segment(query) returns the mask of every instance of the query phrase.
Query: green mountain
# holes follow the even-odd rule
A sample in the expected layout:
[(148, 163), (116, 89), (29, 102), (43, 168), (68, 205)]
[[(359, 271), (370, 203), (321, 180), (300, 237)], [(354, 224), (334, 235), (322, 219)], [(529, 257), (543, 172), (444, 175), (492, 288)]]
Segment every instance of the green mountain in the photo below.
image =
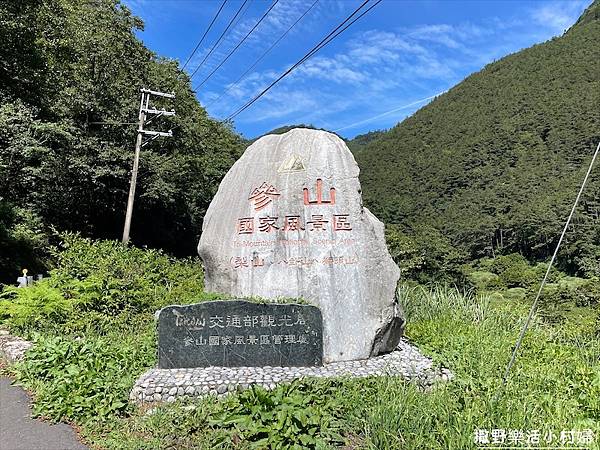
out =
[(369, 132), (364, 134), (358, 135), (351, 139), (346, 141), (348, 145), (350, 150), (354, 153), (363, 147), (374, 141), (378, 138), (385, 134), (386, 130), (377, 130)]
[[(412, 244), (436, 242), (450, 249), (446, 254), (470, 258), (519, 252), (532, 259), (545, 259), (552, 253), (600, 137), (600, 3), (596, 0), (572, 28), (562, 36), (510, 55), (473, 74), (406, 120), (355, 151), (361, 170), (361, 179), (366, 203), (374, 212)], [(600, 161), (598, 161), (580, 205), (561, 256), (562, 267), (572, 272), (600, 275)]]

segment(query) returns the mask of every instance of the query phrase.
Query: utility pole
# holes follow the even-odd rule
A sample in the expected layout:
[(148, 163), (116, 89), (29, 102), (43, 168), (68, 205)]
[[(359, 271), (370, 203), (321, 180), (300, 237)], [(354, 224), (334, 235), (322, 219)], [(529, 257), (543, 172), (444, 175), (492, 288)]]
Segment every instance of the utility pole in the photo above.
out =
[[(146, 145), (159, 137), (172, 137), (172, 131), (164, 132), (145, 130), (144, 125), (161, 116), (175, 116), (175, 110), (168, 111), (150, 108), (149, 103), (151, 96), (155, 96), (173, 99), (176, 95), (172, 94), (154, 91), (143, 88), (141, 90), (141, 97), (138, 121), (138, 128), (130, 186), (122, 242), (127, 243), (129, 239), (132, 215), (136, 186), (139, 163), (140, 150)], [(146, 123), (147, 116), (153, 116), (149, 119)], [(144, 141), (144, 136), (150, 137)]]

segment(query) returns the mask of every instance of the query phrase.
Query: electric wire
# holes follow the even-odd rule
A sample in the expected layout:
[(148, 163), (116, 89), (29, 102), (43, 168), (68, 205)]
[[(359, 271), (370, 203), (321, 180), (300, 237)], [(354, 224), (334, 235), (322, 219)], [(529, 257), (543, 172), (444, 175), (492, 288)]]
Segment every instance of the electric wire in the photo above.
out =
[(186, 69), (185, 68), (197, 51), (214, 24), (221, 12), (228, 0), (224, 0), (221, 5), (216, 14), (213, 18), (211, 22), (198, 43), (193, 50), (182, 67), (181, 71), (182, 70)]
[(232, 84), (227, 88), (227, 90), (205, 107), (209, 108), (212, 106), (231, 91), (235, 87), (243, 80), (250, 71), (254, 69), (275, 46), (297, 25), (312, 9), (320, 0), (315, 0), (305, 12), (283, 33), (262, 55)]
[(371, 0), (365, 0), (360, 6), (355, 9), (352, 13), (317, 44), (306, 54), (298, 61), (288, 69), (257, 95), (242, 106), (228, 117), (226, 120), (231, 120), (249, 107), (260, 98), (269, 90), (282, 79), (288, 75), (294, 70), (327, 44), (329, 39), (342, 27), (367, 4)]
[(244, 0), (244, 1), (227, 26), (215, 43), (213, 45), (209, 52), (205, 56), (203, 60), (200, 63), (195, 69), (190, 76), (190, 79), (192, 79), (208, 58), (214, 51), (223, 38), (242, 11), (244, 7), (248, 2), (250, 0)]
[(212, 72), (205, 77), (194, 89), (195, 90), (199, 88), (207, 82), (210, 78), (237, 50), (256, 29), (260, 24), (267, 16), (279, 1), (280, 0), (275, 0), (265, 13), (263, 15), (244, 37), (229, 53), (212, 71)]
[(302, 58), (282, 74), (261, 92), (229, 116), (226, 120), (231, 120), (248, 108), (259, 99), (275, 85), (320, 50), (341, 34), (354, 23), (362, 17), (381, 2), (383, 0), (378, 0), (354, 19), (351, 22), (350, 19), (358, 13), (370, 0), (365, 0), (360, 6), (315, 46)]

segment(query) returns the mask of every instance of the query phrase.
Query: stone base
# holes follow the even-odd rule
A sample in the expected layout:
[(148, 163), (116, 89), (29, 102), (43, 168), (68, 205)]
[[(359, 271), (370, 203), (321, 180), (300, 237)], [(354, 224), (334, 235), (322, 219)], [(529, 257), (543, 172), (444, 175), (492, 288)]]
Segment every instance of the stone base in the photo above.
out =
[(269, 389), (274, 388), (279, 383), (286, 382), (305, 377), (341, 377), (396, 376), (415, 382), (427, 388), (437, 381), (445, 381), (452, 378), (452, 373), (447, 369), (439, 369), (434, 367), (431, 360), (420, 353), (419, 349), (403, 339), (393, 352), (365, 360), (329, 363), (321, 367), (211, 367), (187, 369), (150, 369), (137, 380), (130, 394), (130, 400), (136, 403), (172, 402), (179, 398), (186, 398), (210, 395), (222, 396), (232, 392), (245, 389), (254, 383)]
[(27, 350), (34, 345), (30, 342), (19, 337), (10, 335), (7, 330), (0, 329), (0, 358), (5, 358), (10, 365), (18, 361), (22, 360)]

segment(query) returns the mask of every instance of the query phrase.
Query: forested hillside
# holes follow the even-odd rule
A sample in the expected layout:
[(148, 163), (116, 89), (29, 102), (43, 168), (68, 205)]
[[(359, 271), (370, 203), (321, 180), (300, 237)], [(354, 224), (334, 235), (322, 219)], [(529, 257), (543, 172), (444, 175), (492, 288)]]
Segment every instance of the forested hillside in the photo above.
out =
[(209, 118), (194, 96), (187, 76), (180, 71), (176, 62), (159, 58), (144, 46), (134, 33), (144, 25), (116, 0), (85, 2), (73, 0), (0, 2), (0, 272), (4, 281), (14, 281), (18, 270), (25, 265), (32, 270), (40, 270), (50, 226), (62, 230), (75, 230), (92, 237), (118, 239), (122, 231), (136, 130), (141, 87), (176, 93), (175, 101), (154, 106), (176, 109), (177, 117), (151, 123), (150, 129), (173, 130), (174, 138), (154, 141), (142, 151), (131, 237), (135, 244), (161, 247), (171, 252), (188, 255), (193, 253), (203, 214), (222, 177), (242, 151), (242, 140), (230, 128)]
[[(456, 264), (472, 258), (519, 252), (533, 260), (546, 258), (552, 253), (600, 136), (600, 4), (596, 0), (577, 23), (561, 37), (505, 57), (471, 76), (395, 127), (368, 144), (355, 150), (360, 167), (366, 205), (385, 222), (398, 225), (390, 228), (408, 257), (434, 254), (442, 266)], [(583, 197), (560, 260), (562, 268), (585, 276), (600, 275), (600, 167), (596, 167)]]

